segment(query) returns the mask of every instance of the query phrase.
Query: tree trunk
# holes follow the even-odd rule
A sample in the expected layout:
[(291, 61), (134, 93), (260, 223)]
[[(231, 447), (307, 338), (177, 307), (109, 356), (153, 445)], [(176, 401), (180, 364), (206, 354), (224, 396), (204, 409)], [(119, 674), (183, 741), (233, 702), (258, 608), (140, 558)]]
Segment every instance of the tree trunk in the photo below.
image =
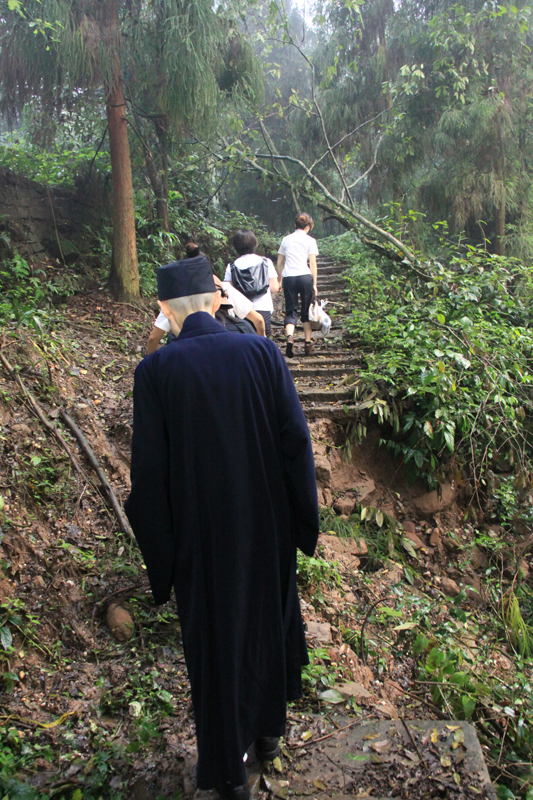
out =
[(504, 257), (506, 248), (505, 235), (506, 209), (505, 197), (500, 202), (496, 210), (495, 228), (496, 230), (495, 253)]
[(110, 278), (110, 285), (114, 298), (121, 301), (131, 301), (139, 297), (139, 277), (135, 233), (135, 215), (131, 164), (124, 95), (119, 57), (120, 34), (119, 30), (117, 8), (115, 0), (109, 0), (103, 5), (107, 8), (104, 23), (108, 29), (114, 29), (116, 45), (112, 54), (114, 61), (113, 85), (107, 89), (106, 108), (109, 136), (113, 194), (113, 251)]
[(164, 182), (159, 174), (152, 155), (150, 152), (145, 152), (145, 162), (150, 182), (155, 198), (155, 203), (156, 217), (162, 230), (166, 232), (170, 231), (168, 211), (168, 196)]

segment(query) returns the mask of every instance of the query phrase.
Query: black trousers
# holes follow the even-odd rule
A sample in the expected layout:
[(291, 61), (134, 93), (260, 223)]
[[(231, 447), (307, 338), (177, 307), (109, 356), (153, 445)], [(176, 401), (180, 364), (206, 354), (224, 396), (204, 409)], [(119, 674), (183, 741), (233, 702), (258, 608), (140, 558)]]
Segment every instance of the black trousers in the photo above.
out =
[(271, 312), (269, 311), (259, 310), (258, 313), (263, 317), (265, 324), (265, 336), (268, 338), (271, 334)]
[(311, 305), (313, 292), (313, 278), (312, 274), (308, 274), (299, 276), (284, 277), (282, 282), (285, 299), (285, 325), (290, 324), (296, 324), (297, 320), (298, 301), (301, 297), (301, 310), (300, 317), (302, 322), (309, 322), (309, 306)]

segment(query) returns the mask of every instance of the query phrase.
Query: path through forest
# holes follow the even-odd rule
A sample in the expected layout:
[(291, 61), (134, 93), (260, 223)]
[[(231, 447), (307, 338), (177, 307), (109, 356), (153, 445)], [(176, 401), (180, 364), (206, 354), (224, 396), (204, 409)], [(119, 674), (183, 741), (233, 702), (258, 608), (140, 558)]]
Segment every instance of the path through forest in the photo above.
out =
[[(213, 794), (195, 792), (196, 746), (191, 704), (175, 603), (155, 609), (136, 545), (117, 531), (117, 523), (96, 477), (68, 429), (62, 426), (62, 407), (73, 417), (92, 447), (120, 501), (129, 490), (133, 371), (143, 354), (156, 309), (116, 304), (97, 287), (72, 299), (55, 321), (52, 332), (38, 338), (32, 329), (18, 326), (6, 329), (1, 351), (18, 372), (17, 381), (6, 367), (0, 374), (0, 477), (5, 505), (2, 518), (0, 599), (2, 603), (2, 643), (7, 646), (2, 711), (17, 753), (24, 741), (24, 759), (16, 769), (17, 779), (36, 792), (52, 792), (54, 797), (99, 800), (213, 799)], [(425, 508), (425, 517), (415, 515), (412, 495), (393, 493), (399, 478), (387, 465), (387, 456), (374, 437), (346, 458), (345, 405), (351, 414), (353, 392), (340, 383), (353, 372), (358, 360), (341, 326), (345, 311), (342, 268), (319, 259), (319, 292), (336, 311), (330, 337), (315, 334), (316, 348), (313, 358), (301, 359), (301, 332), (296, 333), (296, 358), (288, 362), (310, 423), (316, 458), (318, 496), (323, 507), (322, 532), (316, 559), (301, 560), (299, 580), (311, 662), (304, 675), (305, 696), (291, 707), (281, 758), (261, 772), (250, 754), (251, 777), (256, 798), (371, 796), (442, 797), (458, 800), (483, 797), (485, 790), (470, 768), (468, 736), (461, 742), (456, 724), (410, 729), (415, 745), (386, 730), (357, 743), (350, 732), (361, 722), (434, 720), (451, 713), (434, 707), (426, 688), (416, 684), (417, 664), (409, 631), (422, 620), (434, 630), (446, 624), (463, 651), (476, 653), (475, 633), (449, 612), (462, 585), (467, 595), (461, 606), (476, 612), (486, 555), (473, 548), (473, 527), (461, 524), (453, 506)], [(411, 543), (403, 556), (393, 549), (392, 538), (369, 529), (354, 536), (353, 515), (363, 498), (394, 513)], [(57, 427), (81, 467), (77, 473), (56, 436), (35, 417), (20, 384), (37, 399), (48, 424)], [(510, 669), (508, 658), (496, 649), (490, 653), (494, 671)], [(277, 325), (276, 339), (283, 344), (283, 328)]]
[[(312, 332), (315, 345), (313, 356), (307, 358), (303, 356), (304, 340), (301, 324), (297, 327), (295, 335), (295, 358), (286, 360), (297, 387), (299, 396), (308, 419), (326, 418), (331, 419), (341, 419), (353, 410), (353, 390), (340, 384), (343, 378), (352, 373), (359, 359), (350, 344), (346, 339), (343, 323), (349, 310), (347, 302), (347, 281), (343, 278), (344, 266), (335, 264), (325, 257), (317, 257), (318, 276), (318, 290), (319, 300), (328, 300), (326, 310), (332, 317), (332, 327), (328, 336), (324, 337), (321, 331)], [(275, 325), (274, 330), (274, 337), (284, 354), (285, 338), (283, 325)]]

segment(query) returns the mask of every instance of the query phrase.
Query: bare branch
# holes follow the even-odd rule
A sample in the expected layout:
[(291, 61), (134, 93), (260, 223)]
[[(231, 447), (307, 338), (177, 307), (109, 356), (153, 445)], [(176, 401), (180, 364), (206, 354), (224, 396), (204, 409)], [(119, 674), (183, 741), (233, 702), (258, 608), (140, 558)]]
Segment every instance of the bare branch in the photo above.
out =
[(383, 139), (383, 135), (380, 135), (377, 142), (374, 153), (373, 160), (371, 164), (368, 168), (355, 182), (351, 184), (349, 188), (352, 189), (362, 181), (371, 171), (376, 165), (377, 161), (377, 153)]

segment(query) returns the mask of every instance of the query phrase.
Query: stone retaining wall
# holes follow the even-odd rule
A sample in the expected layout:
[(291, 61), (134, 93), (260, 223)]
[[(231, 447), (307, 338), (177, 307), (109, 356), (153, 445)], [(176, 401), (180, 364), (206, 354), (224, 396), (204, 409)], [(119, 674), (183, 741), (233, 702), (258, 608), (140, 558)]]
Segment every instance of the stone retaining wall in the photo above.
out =
[(0, 231), (4, 232), (20, 253), (34, 261), (49, 257), (60, 258), (60, 248), (66, 261), (74, 261), (80, 253), (84, 252), (93, 235), (105, 225), (111, 225), (110, 188), (101, 181), (94, 181), (81, 184), (75, 189), (45, 186), (37, 182), (17, 175), (10, 170), (0, 169)]

